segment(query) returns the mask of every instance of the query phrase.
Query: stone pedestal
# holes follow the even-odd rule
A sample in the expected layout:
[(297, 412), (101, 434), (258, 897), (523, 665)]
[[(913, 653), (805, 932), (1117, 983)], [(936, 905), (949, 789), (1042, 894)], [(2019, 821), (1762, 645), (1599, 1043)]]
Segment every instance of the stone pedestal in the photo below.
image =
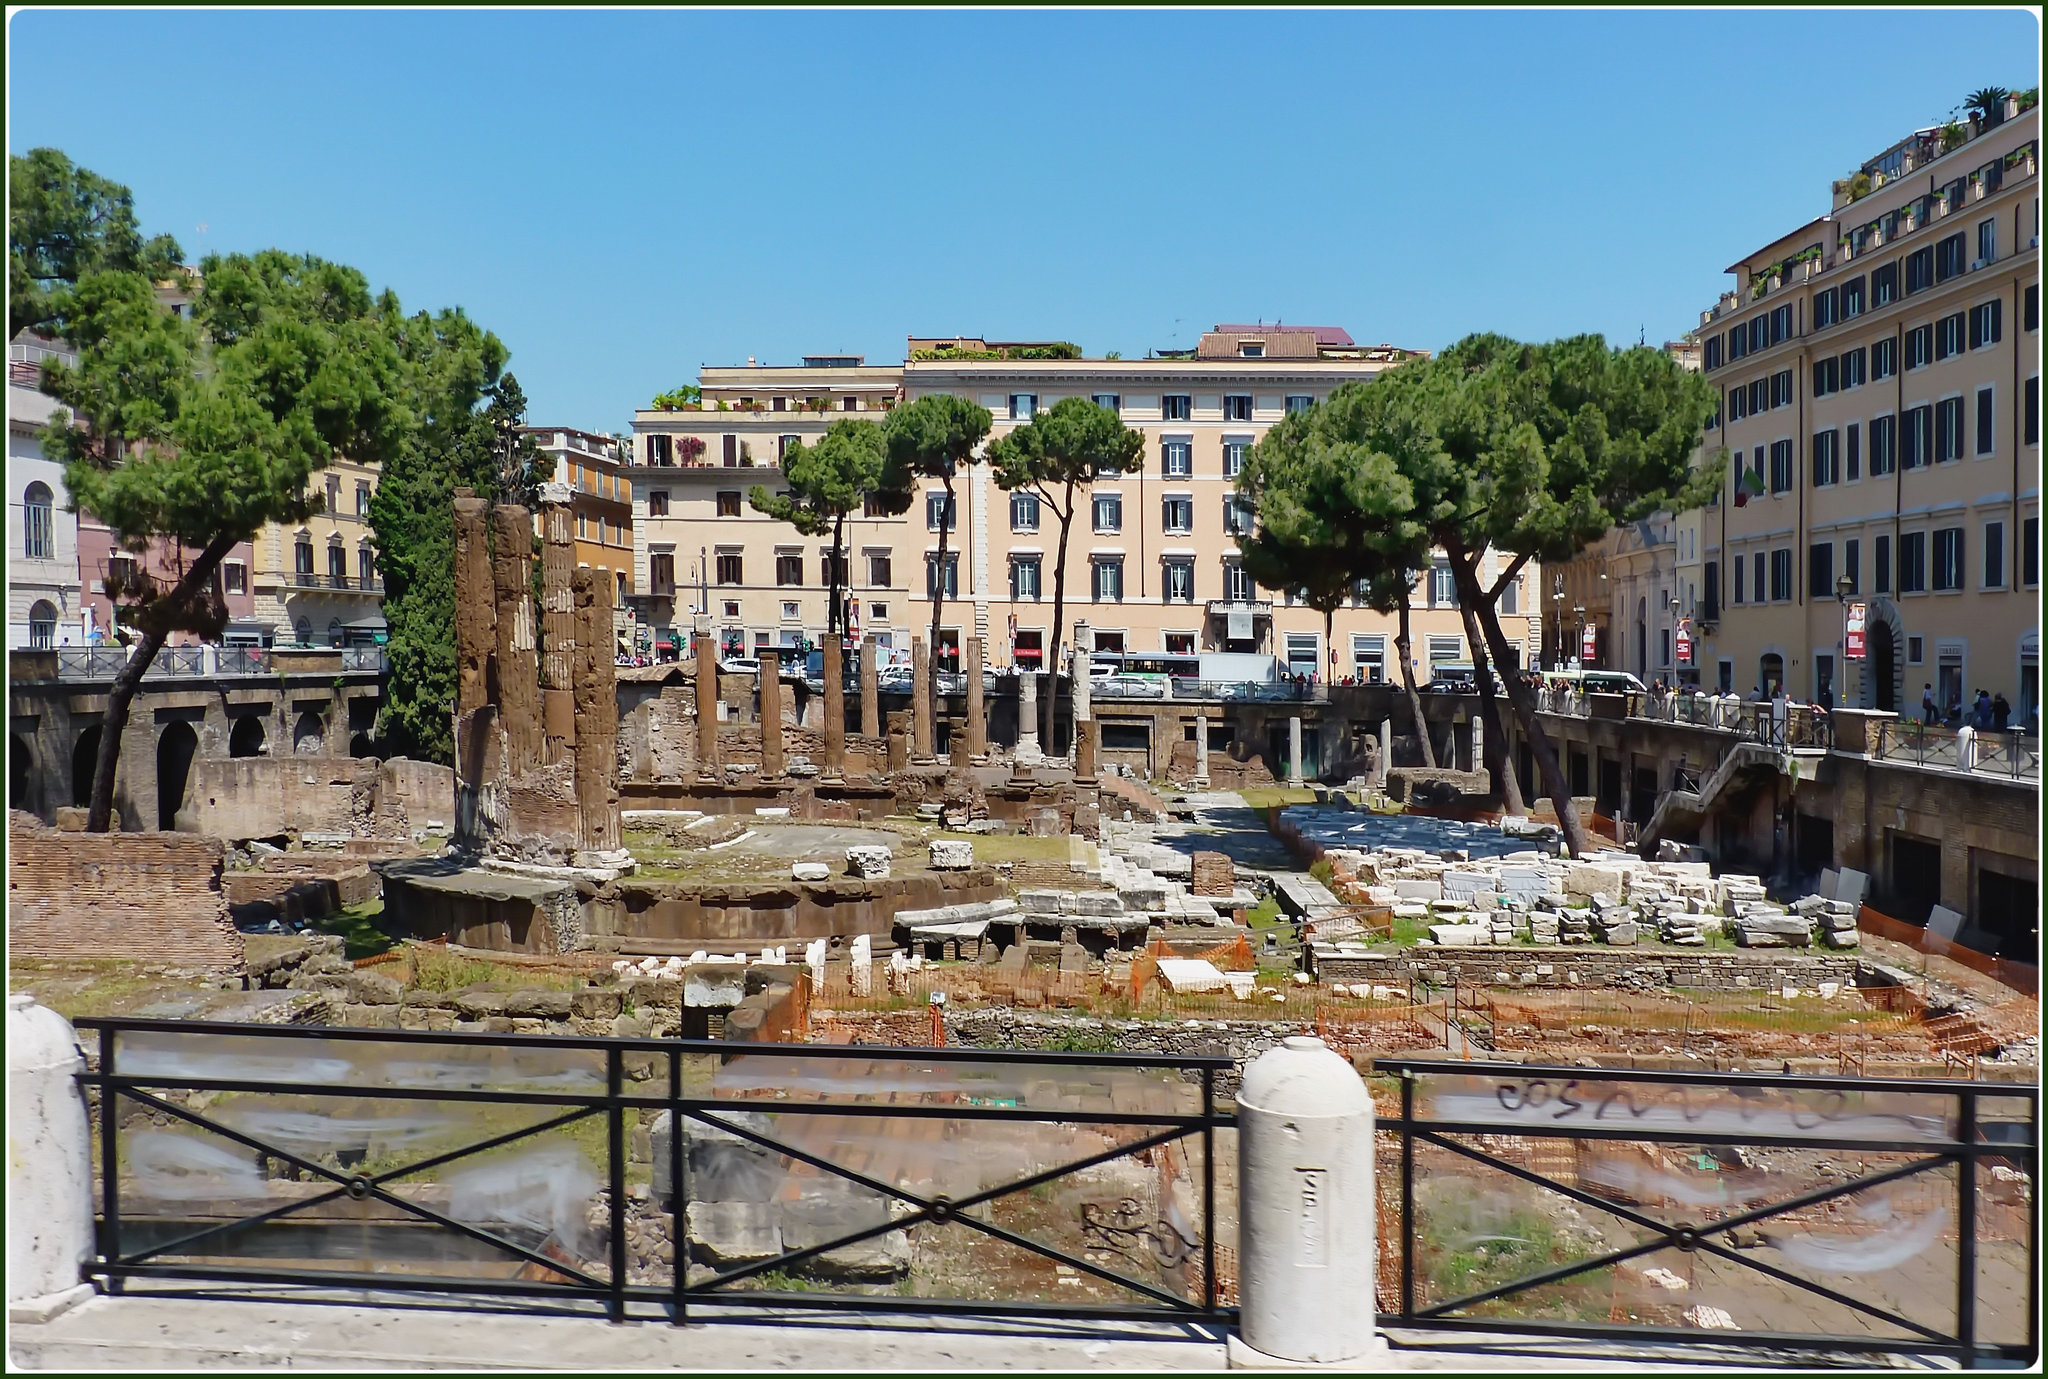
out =
[(1042, 754), (1039, 736), (1037, 690), (1039, 674), (1036, 670), (1026, 670), (1020, 676), (1018, 739), (1015, 755), (1017, 763), (1036, 762)]
[(92, 1294), (81, 1278), (83, 1264), (92, 1258), (94, 1234), (93, 1167), (86, 1105), (74, 1078), (84, 1069), (73, 1030), (60, 1014), (38, 1005), (32, 994), (10, 994), (7, 1015), (9, 1169), (7, 1187), (9, 1217), (7, 1291), (11, 1321), (44, 1321)]
[(1076, 724), (1075, 763), (1075, 777), (1077, 783), (1090, 783), (1095, 781), (1097, 773), (1097, 752), (1099, 725), (1092, 720), (1085, 720)]
[(719, 769), (718, 728), (718, 652), (709, 615), (699, 615), (693, 620), (696, 672), (697, 762), (699, 779), (716, 778)]
[(932, 761), (934, 755), (934, 731), (930, 652), (922, 638), (913, 638), (913, 758), (920, 763)]
[(906, 770), (909, 765), (909, 743), (905, 732), (899, 723), (889, 726), (886, 739), (887, 747), (887, 768), (891, 775)]
[(830, 779), (842, 779), (844, 772), (845, 727), (842, 645), (840, 636), (834, 632), (826, 637), (822, 651), (824, 682), (824, 750), (823, 775)]
[(1208, 765), (1209, 751), (1209, 738), (1208, 719), (1206, 715), (1198, 715), (1196, 721), (1195, 775), (1192, 784), (1196, 789), (1208, 789), (1210, 785)]
[(764, 649), (759, 656), (759, 710), (762, 746), (761, 772), (764, 779), (780, 779), (785, 773), (782, 733), (780, 667), (779, 652)]
[(871, 636), (862, 643), (860, 670), (860, 731), (865, 735), (880, 737), (886, 736), (886, 727), (880, 716), (878, 689), (878, 667), (879, 647), (875, 639)]
[(987, 752), (987, 739), (983, 679), (983, 644), (979, 638), (968, 638), (966, 644), (966, 684), (965, 691), (966, 713), (966, 752), (969, 757), (978, 760), (985, 759)]
[(1302, 718), (1298, 715), (1291, 715), (1289, 719), (1289, 755), (1287, 783), (1290, 787), (1300, 787), (1303, 783), (1303, 775), (1301, 767), (1302, 739)]

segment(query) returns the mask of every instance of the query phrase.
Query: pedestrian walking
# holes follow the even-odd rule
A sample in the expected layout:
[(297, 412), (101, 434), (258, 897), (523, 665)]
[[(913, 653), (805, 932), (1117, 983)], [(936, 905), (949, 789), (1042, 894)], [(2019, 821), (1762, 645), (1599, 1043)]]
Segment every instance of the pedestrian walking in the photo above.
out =
[(1940, 714), (1931, 684), (1927, 683), (1923, 686), (1922, 706), (1923, 725), (1934, 726), (1940, 721)]

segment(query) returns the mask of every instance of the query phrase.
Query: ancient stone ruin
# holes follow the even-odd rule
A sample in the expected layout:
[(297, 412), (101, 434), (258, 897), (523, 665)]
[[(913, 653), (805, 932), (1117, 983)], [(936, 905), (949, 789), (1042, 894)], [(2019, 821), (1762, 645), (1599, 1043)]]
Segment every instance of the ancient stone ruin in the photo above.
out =
[(550, 483), (541, 488), (543, 542), (539, 618), (531, 594), (532, 516), (523, 505), (489, 504), (469, 489), (458, 489), (454, 501), (458, 697), (455, 710), (456, 772), (456, 849), (487, 863), (532, 864), (616, 873), (631, 866), (631, 856), (621, 848), (617, 758), (617, 698), (611, 642), (613, 592), (608, 578), (574, 565), (569, 487)]

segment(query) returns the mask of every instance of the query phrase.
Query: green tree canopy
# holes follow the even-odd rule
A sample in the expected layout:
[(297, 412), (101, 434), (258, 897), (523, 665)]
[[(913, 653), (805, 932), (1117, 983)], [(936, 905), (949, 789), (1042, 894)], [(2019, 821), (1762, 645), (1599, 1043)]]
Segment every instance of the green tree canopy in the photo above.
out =
[(172, 278), (182, 259), (181, 249), (170, 235), (142, 238), (128, 188), (75, 165), (59, 149), (39, 148), (10, 159), (10, 338), (25, 329), (51, 333), (57, 330), (62, 294), (92, 272), (136, 272), (152, 283)]
[(833, 558), (827, 571), (829, 591), (828, 631), (836, 633), (842, 625), (842, 576), (845, 522), (874, 499), (885, 514), (894, 516), (906, 510), (913, 498), (909, 473), (893, 456), (881, 426), (870, 420), (849, 417), (833, 424), (813, 447), (794, 442), (781, 462), (788, 493), (777, 493), (757, 484), (750, 492), (750, 503), (757, 511), (790, 524), (807, 537), (831, 534)]
[[(942, 482), (948, 516), (958, 514), (954, 482), (961, 466), (971, 461), (994, 423), (990, 411), (962, 397), (936, 393), (892, 409), (883, 425), (891, 461), (910, 480), (934, 478)], [(931, 578), (932, 600), (930, 638), (933, 691), (935, 700), (940, 662), (938, 641), (946, 592), (946, 571), (951, 521), (940, 523), (936, 573)]]

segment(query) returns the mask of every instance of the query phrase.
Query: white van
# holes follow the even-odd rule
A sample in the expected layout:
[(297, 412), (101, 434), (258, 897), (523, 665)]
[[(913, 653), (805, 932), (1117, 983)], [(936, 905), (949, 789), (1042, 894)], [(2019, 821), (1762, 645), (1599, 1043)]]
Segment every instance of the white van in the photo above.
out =
[(1619, 693), (1647, 693), (1647, 688), (1639, 678), (1625, 671), (1597, 669), (1581, 670), (1556, 670), (1542, 673), (1545, 686), (1565, 686), (1584, 692)]

